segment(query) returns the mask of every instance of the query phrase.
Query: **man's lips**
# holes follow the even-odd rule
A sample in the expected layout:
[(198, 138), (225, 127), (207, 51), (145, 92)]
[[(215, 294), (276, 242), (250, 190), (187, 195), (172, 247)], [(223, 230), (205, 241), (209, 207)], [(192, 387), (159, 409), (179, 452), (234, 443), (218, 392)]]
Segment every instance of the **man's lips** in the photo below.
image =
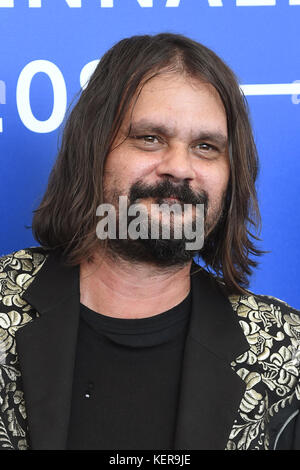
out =
[(163, 197), (155, 198), (151, 197), (143, 198), (138, 198), (137, 200), (138, 202), (144, 200), (150, 199), (154, 200), (158, 199), (163, 201), (167, 201), (180, 202), (180, 201), (177, 197), (173, 196), (169, 197)]

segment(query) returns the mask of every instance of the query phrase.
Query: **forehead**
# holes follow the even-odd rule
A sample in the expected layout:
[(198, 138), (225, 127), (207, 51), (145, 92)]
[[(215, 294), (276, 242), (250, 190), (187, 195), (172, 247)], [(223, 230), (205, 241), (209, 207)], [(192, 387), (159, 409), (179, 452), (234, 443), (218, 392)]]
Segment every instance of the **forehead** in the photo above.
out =
[(168, 73), (166, 72), (153, 77), (140, 88), (133, 99), (124, 119), (123, 125), (127, 128), (138, 123), (145, 123), (149, 122), (169, 128), (170, 132), (189, 134), (197, 133), (202, 129), (209, 131), (218, 131), (227, 134), (227, 122), (226, 113), (221, 99), (217, 91), (211, 84), (189, 76), (177, 73)]

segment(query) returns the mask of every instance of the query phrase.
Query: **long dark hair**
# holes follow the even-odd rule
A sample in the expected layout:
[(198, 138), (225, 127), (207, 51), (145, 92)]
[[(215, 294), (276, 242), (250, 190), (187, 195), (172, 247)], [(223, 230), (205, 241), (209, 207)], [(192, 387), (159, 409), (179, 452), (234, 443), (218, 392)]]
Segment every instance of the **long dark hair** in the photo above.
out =
[(96, 234), (96, 207), (103, 202), (103, 177), (105, 161), (125, 115), (137, 91), (145, 81), (166, 69), (183, 71), (214, 86), (223, 102), (227, 117), (230, 162), (231, 170), (223, 217), (217, 227), (207, 239), (201, 254), (208, 270), (212, 270), (221, 278), (232, 292), (243, 293), (249, 284), (248, 279), (257, 263), (250, 255), (260, 256), (263, 252), (257, 249), (251, 239), (260, 240), (251, 232), (260, 230), (261, 222), (255, 186), (258, 169), (258, 157), (249, 120), (248, 106), (233, 72), (213, 51), (198, 43), (181, 35), (165, 34), (137, 36), (121, 40), (103, 56), (89, 82), (69, 116), (64, 131), (60, 152), (50, 175), (48, 186), (41, 202), (34, 215), (32, 227), (35, 238), (43, 247), (61, 249), (68, 264), (75, 265), (90, 257), (100, 242)]

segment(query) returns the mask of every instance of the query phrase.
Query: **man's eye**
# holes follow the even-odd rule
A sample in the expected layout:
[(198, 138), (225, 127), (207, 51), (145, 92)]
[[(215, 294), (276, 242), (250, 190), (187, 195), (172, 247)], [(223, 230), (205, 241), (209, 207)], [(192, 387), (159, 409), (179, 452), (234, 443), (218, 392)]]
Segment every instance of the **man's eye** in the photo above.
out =
[(159, 140), (156, 136), (150, 135), (145, 135), (141, 136), (135, 136), (135, 139), (139, 140), (146, 144), (154, 144), (159, 142)]
[(218, 150), (215, 147), (209, 144), (205, 143), (200, 143), (196, 145), (196, 149), (197, 148), (200, 150), (206, 150), (204, 151), (213, 150)]

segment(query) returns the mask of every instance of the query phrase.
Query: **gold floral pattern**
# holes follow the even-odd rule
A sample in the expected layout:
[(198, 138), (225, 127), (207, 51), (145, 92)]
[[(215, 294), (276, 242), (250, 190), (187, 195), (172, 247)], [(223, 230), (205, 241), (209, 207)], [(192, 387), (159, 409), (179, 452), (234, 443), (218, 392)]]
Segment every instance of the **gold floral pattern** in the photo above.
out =
[[(231, 367), (246, 384), (246, 389), (238, 410), (228, 440), (226, 450), (270, 449), (269, 423), (271, 419), (296, 400), (300, 400), (299, 372), (300, 356), (300, 319), (299, 312), (280, 300), (269, 296), (257, 296), (249, 291), (249, 295), (230, 296), (229, 300), (240, 321), (240, 325), (249, 344), (249, 350), (231, 362)], [(26, 419), (26, 407), (23, 394), (15, 342), (15, 332), (39, 315), (22, 297), (23, 293), (27, 289), (46, 260), (47, 256), (41, 248), (21, 250), (0, 259), (0, 449), (15, 449), (24, 450), (28, 448), (28, 433)]]
[(232, 296), (228, 298), (240, 319), (240, 324), (249, 343), (250, 349), (230, 364), (234, 370), (246, 383), (246, 391), (239, 408), (227, 445), (227, 450), (269, 449), (270, 439), (268, 427), (270, 420), (282, 409), (291, 404), (293, 400), (300, 400), (299, 372), (300, 354), (300, 321), (299, 312), (278, 299), (268, 296), (254, 296), (251, 292), (249, 296)]
[(21, 374), (19, 370), (15, 338), (16, 331), (38, 315), (21, 296), (30, 284), (45, 261), (46, 257), (41, 251), (28, 249), (19, 251), (7, 256), (0, 258), (0, 449), (15, 449), (24, 450), (28, 448), (28, 435), (26, 419), (26, 410), (21, 383)]

